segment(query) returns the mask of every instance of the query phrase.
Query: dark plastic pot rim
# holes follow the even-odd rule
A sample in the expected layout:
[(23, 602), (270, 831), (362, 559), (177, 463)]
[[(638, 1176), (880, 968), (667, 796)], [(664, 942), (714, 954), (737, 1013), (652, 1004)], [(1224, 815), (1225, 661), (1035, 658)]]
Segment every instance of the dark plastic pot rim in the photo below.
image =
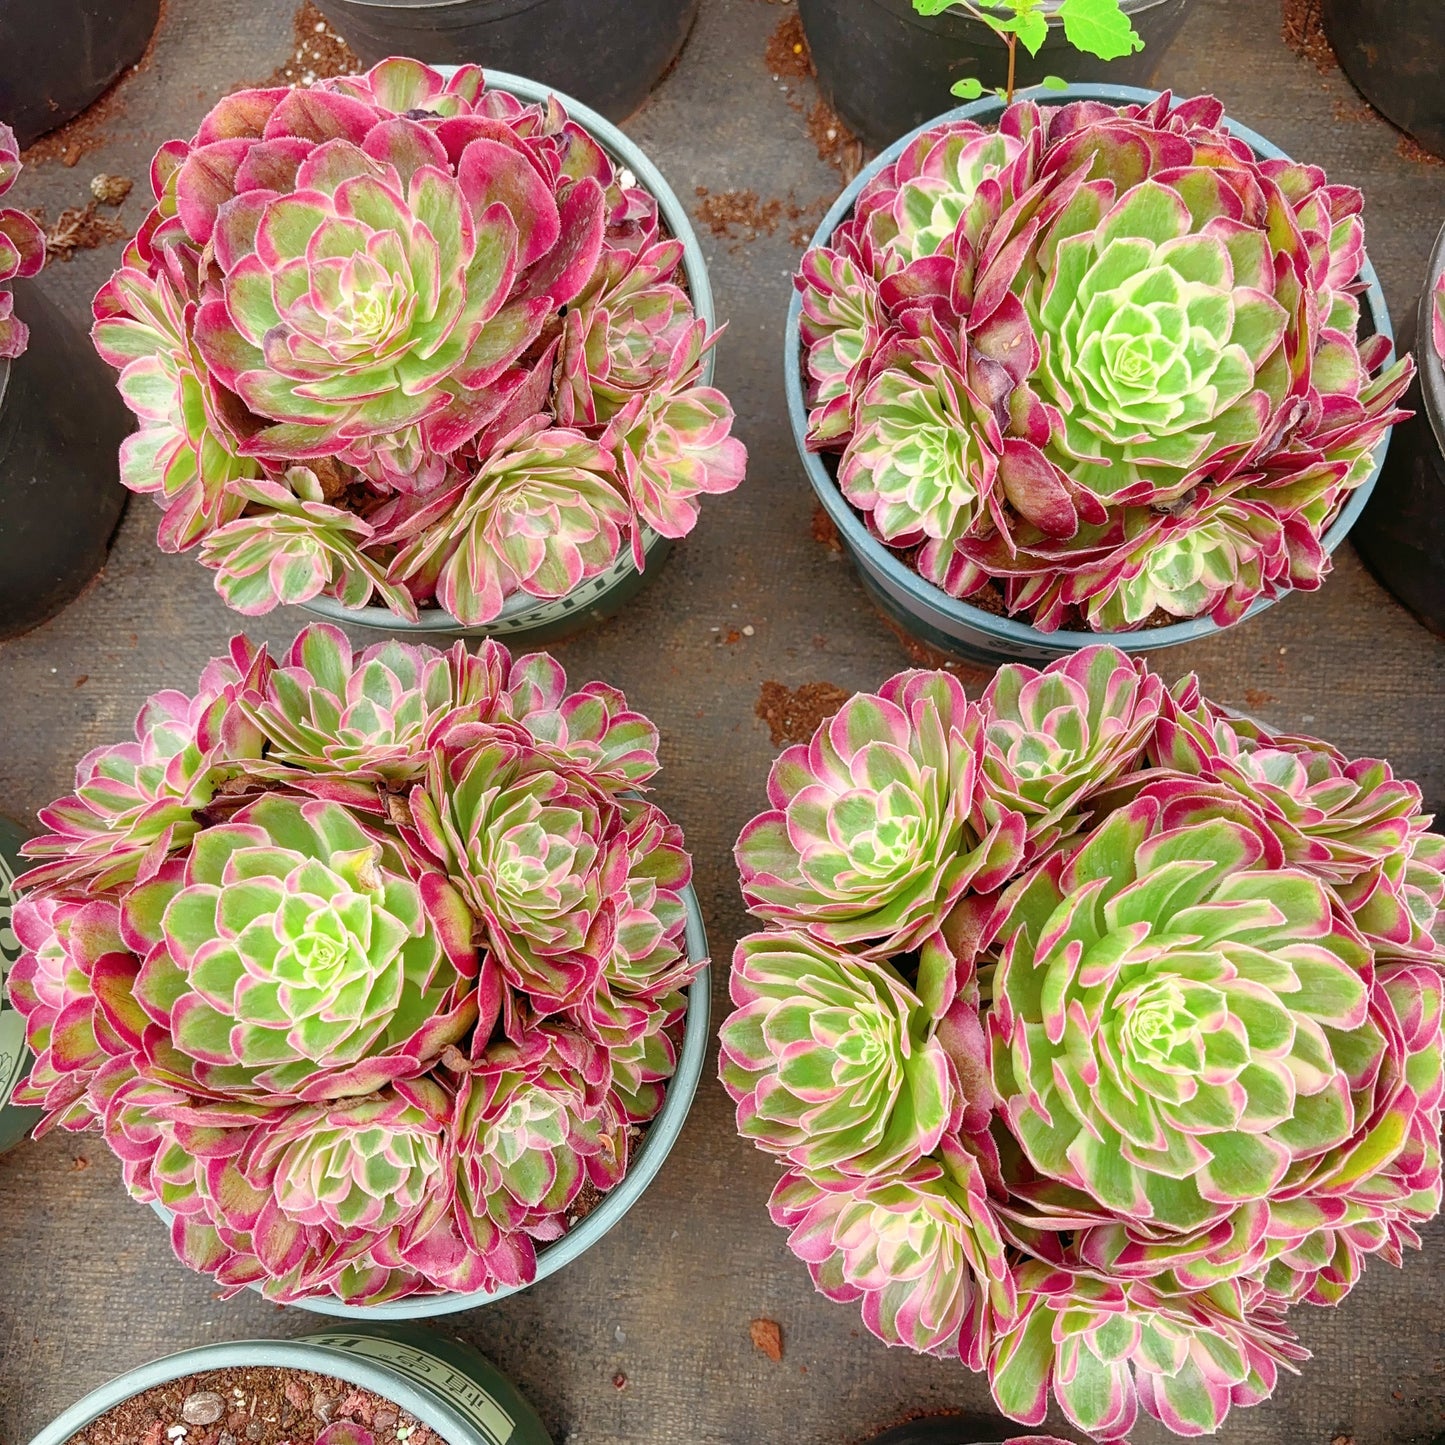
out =
[(1425, 286), (1417, 304), (1416, 323), (1416, 358), (1424, 411), (1439, 448), (1445, 453), (1445, 365), (1436, 351), (1433, 340), (1434, 295), (1436, 285), (1445, 270), (1445, 227), (1441, 229), (1433, 246), (1427, 269)]
[[(913, 9), (912, 0), (873, 0), (873, 3), (893, 13), (916, 28), (933, 33), (954, 33), (961, 30), (983, 28), (978, 20), (961, 10), (947, 10), (931, 16), (922, 15)], [(1120, 0), (1120, 8), (1126, 16), (1133, 17), (1171, 3), (1173, 0)], [(1052, 30), (1056, 30), (1057, 12), (1063, 0), (1042, 0), (1042, 8)], [(1000, 9), (986, 0), (973, 0), (980, 10)], [(988, 34), (1001, 48), (1007, 44), (1002, 38), (989, 30)], [(363, 0), (363, 3), (376, 3), (376, 0)]]
[[(332, 1297), (315, 1297), (286, 1303), (315, 1314), (362, 1320), (416, 1320), (476, 1309), (531, 1287), (575, 1260), (610, 1231), (638, 1201), (662, 1167), (682, 1131), (700, 1081), (709, 1044), (710, 972), (704, 920), (692, 885), (682, 891), (686, 912), (685, 940), (689, 960), (704, 962), (689, 989), (683, 1039), (675, 1072), (667, 1084), (663, 1107), (649, 1124), (641, 1145), (622, 1179), (587, 1216), (558, 1240), (537, 1249), (537, 1274), (526, 1284), (466, 1293), (412, 1296), (370, 1305), (350, 1305)], [(151, 1203), (155, 1213), (169, 1224), (172, 1214), (158, 1203)]]
[[(1047, 633), (1011, 618), (1000, 617), (954, 597), (926, 580), (871, 534), (852, 509), (817, 454), (806, 449), (807, 413), (803, 383), (800, 328), (801, 294), (794, 288), (788, 312), (785, 336), (785, 379), (788, 409), (796, 446), (814, 491), (851, 552), (866, 559), (911, 600), (952, 617), (1001, 643), (1068, 652), (1107, 642), (1126, 652), (1139, 652), (1196, 641), (1226, 630), (1205, 616), (1151, 629), (1111, 632), (1060, 630)], [(948, 120), (985, 120), (1004, 106), (996, 97), (986, 97), (937, 116), (902, 137), (870, 163), (841, 194), (818, 227), (809, 246), (824, 245), (851, 211), (862, 188), (884, 167), (894, 161), (916, 136)], [(1017, 93), (1016, 98), (1056, 106), (1075, 100), (1095, 99), (1114, 104), (1149, 103), (1162, 93), (1156, 90), (1099, 83), (1077, 83), (1059, 91), (1038, 87)], [(1372, 474), (1352, 492), (1322, 540), (1331, 554), (1357, 521), (1373, 491), (1389, 445), (1389, 431), (1375, 450)], [(1375, 331), (1391, 341), (1386, 367), (1394, 360), (1394, 335), (1382, 287), (1367, 257), (1359, 274)], [(1285, 152), (1251, 129), (1226, 117), (1223, 126), (1268, 159), (1290, 159)], [(1232, 627), (1254, 617), (1281, 599), (1260, 597)], [(1435, 259), (1445, 265), (1445, 236), (1442, 232)]]
[(41, 1430), (29, 1445), (62, 1445), (101, 1416), (148, 1390), (203, 1371), (242, 1365), (306, 1370), (334, 1377), (382, 1396), (437, 1432), (448, 1445), (466, 1445), (471, 1432), (449, 1411), (438, 1407), (438, 1398), (420, 1389), (376, 1361), (347, 1351), (302, 1340), (253, 1340), (205, 1345), (157, 1359), (118, 1376), (92, 1391)]
[(550, 0), (338, 0), (342, 8), (355, 9), (426, 11), (459, 9), (465, 6), (481, 6), (495, 13), (497, 17), (508, 16), (538, 7)]
[[(647, 154), (615, 125), (593, 109), (556, 88), (511, 73), (482, 66), (487, 88), (506, 91), (531, 104), (555, 96), (570, 116), (636, 177), (638, 183), (656, 199), (669, 233), (684, 245), (683, 265), (695, 314), (705, 321), (709, 334), (716, 329), (715, 305), (704, 254), (685, 207)], [(510, 597), (492, 623), (464, 624), (442, 609), (424, 609), (415, 624), (383, 606), (345, 607), (337, 599), (322, 595), (300, 606), (306, 611), (331, 621), (403, 633), (486, 637), (492, 628), (549, 605), (549, 601), (521, 593)], [(700, 384), (710, 385), (714, 375), (715, 351), (707, 352)], [(648, 528), (644, 536), (645, 555), (652, 551), (660, 539)], [(430, 67), (443, 75), (455, 75), (458, 65), (438, 64)], [(623, 565), (619, 582), (636, 568)], [(618, 560), (623, 564), (630, 554), (625, 546)], [(532, 625), (541, 626), (557, 619), (542, 618)]]

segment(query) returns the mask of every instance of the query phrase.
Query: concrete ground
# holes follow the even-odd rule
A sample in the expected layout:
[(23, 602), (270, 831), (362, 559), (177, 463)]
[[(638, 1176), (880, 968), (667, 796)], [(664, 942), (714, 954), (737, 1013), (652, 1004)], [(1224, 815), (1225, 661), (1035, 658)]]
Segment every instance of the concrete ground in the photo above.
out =
[[(847, 563), (810, 536), (813, 504), (786, 425), (780, 354), (790, 275), (810, 228), (842, 183), (806, 135), (812, 82), (769, 75), (764, 48), (789, 7), (766, 0), (707, 0), (680, 63), (628, 128), (690, 203), (696, 190), (755, 192), (760, 228), (701, 229), (727, 331), (717, 378), (734, 402), (753, 458), (748, 482), (731, 497), (707, 499), (701, 523), (650, 588), (616, 621), (557, 648), (573, 678), (606, 677), (662, 725), (664, 767), (657, 798), (687, 830), (715, 957), (724, 965), (746, 924), (729, 851), (740, 827), (759, 807), (774, 746), (752, 709), (765, 681), (872, 689), (909, 659), (871, 607)], [(917, 1410), (987, 1408), (987, 1386), (958, 1364), (888, 1351), (864, 1332), (854, 1311), (821, 1299), (764, 1211), (774, 1166), (738, 1138), (711, 1063), (685, 1133), (660, 1177), (623, 1223), (579, 1262), (520, 1296), (449, 1322), (495, 1360), (534, 1401), (559, 1445), (740, 1445), (846, 1445)], [(250, 1296), (226, 1302), (172, 1259), (162, 1227), (123, 1193), (116, 1164), (98, 1139), (66, 1136), (22, 1146), (0, 1160), (0, 1443), (18, 1445), (88, 1389), (152, 1357), (207, 1341), (305, 1334), (317, 1321)], [(134, 502), (100, 582), (51, 624), (0, 648), (0, 810), (22, 816), (66, 790), (76, 757), (125, 735), (144, 696), (162, 687), (187, 688), (237, 625), (194, 560), (157, 551), (152, 507)], [(1391, 600), (1344, 547), (1328, 586), (1207, 643), (1155, 658), (1168, 677), (1197, 668), (1213, 698), (1326, 737), (1354, 754), (1385, 754), (1445, 803), (1445, 647)], [(1198, 0), (1182, 37), (1161, 65), (1160, 81), (1182, 92), (1214, 90), (1238, 119), (1367, 193), (1370, 248), (1397, 318), (1413, 303), (1445, 204), (1445, 169), (1401, 153), (1398, 133), (1366, 111), (1339, 72), (1323, 74), (1282, 44), (1277, 0)], [(1315, 1360), (1262, 1407), (1236, 1413), (1218, 1438), (1230, 1445), (1423, 1445), (1445, 1426), (1445, 1335), (1439, 1308), (1445, 1230), (1433, 1227), (1402, 1273), (1377, 1265), (1340, 1310), (1294, 1312)], [(29, 169), (16, 190), (21, 205), (81, 205), (96, 171), (143, 177), (151, 152), (167, 135), (188, 133), (221, 92), (268, 75), (287, 58), (295, 0), (172, 0), (149, 69), (125, 82), (101, 129), (105, 142), (70, 168), (54, 159)], [(43, 284), (79, 316), (119, 252), (114, 244), (50, 267)], [(749, 1342), (750, 1319), (779, 1322), (786, 1353), (774, 1363)], [(288, 610), (249, 627), (253, 635), (284, 645), (305, 620)], [(145, 209), (139, 186), (120, 215), (133, 228)], [(725, 966), (714, 977), (715, 1011), (725, 1008)], [(1135, 1445), (1158, 1445), (1163, 1430), (1139, 1428)]]

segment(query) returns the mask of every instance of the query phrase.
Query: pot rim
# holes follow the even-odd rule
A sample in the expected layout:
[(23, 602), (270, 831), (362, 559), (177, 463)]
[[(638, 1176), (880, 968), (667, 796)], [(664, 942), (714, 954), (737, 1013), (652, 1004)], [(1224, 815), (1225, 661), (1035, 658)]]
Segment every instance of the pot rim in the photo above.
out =
[[(538, 102), (554, 95), (572, 118), (629, 170), (657, 201), (671, 235), (684, 245), (683, 265), (695, 314), (705, 322), (709, 334), (716, 330), (715, 304), (704, 254), (686, 210), (658, 168), (636, 142), (599, 113), (560, 90), (514, 73), (482, 67), (486, 88), (506, 91), (525, 101)], [(443, 609), (426, 609), (416, 623), (399, 616), (385, 606), (345, 607), (337, 599), (321, 595), (301, 605), (303, 610), (331, 621), (412, 634), (441, 634), (453, 636), (487, 636), (492, 627), (563, 599), (540, 599), (521, 592), (508, 599), (499, 614), (488, 623), (464, 624)], [(715, 365), (715, 349), (708, 350), (700, 383), (711, 386)], [(429, 68), (449, 77), (460, 67), (437, 63)], [(657, 535), (646, 528), (645, 555), (657, 544)], [(619, 581), (639, 569), (631, 565), (624, 567)], [(626, 545), (619, 554), (619, 562), (631, 556)]]
[[(479, 0), (333, 0), (342, 9), (362, 9), (380, 11), (419, 11), (454, 10), (478, 4)], [(478, 18), (485, 20), (507, 18), (553, 1), (549, 0), (480, 0), (482, 4), (497, 11), (496, 15)]]
[[(1105, 643), (1131, 654), (1196, 641), (1228, 630), (1204, 616), (1150, 629), (1111, 632), (1064, 630), (1044, 632), (1026, 623), (999, 616), (954, 597), (921, 576), (872, 535), (853, 510), (817, 454), (806, 449), (807, 411), (803, 382), (800, 325), (802, 296), (794, 287), (785, 328), (785, 390), (795, 444), (811, 486), (856, 561), (864, 561), (908, 597), (910, 603), (941, 613), (998, 643), (1048, 649), (1062, 654)], [(903, 136), (866, 166), (840, 195), (817, 228), (809, 247), (824, 245), (851, 211), (862, 188), (885, 166), (891, 163), (916, 136), (942, 123), (962, 119), (985, 120), (1004, 105), (997, 97), (985, 97), (937, 116)], [(1015, 96), (1055, 106), (1084, 98), (1114, 103), (1149, 103), (1163, 91), (1103, 83), (1075, 83), (1059, 91), (1036, 86)], [(1321, 541), (1332, 554), (1356, 522), (1373, 492), (1391, 440), (1388, 429), (1374, 452), (1371, 475), (1351, 492)], [(1394, 332), (1378, 276), (1367, 255), (1359, 273), (1366, 286), (1362, 294), (1375, 330), (1392, 343), (1384, 367), (1395, 361)], [(1225, 116), (1224, 127), (1267, 159), (1290, 159), (1284, 151), (1251, 129)], [(1279, 598), (1259, 597), (1232, 627), (1237, 626), (1272, 606)], [(1445, 234), (1438, 243), (1445, 260)]]
[[(356, 1320), (398, 1321), (431, 1318), (479, 1308), (525, 1290), (562, 1269), (593, 1246), (631, 1210), (660, 1171), (685, 1126), (702, 1074), (709, 1045), (710, 991), (711, 972), (704, 921), (693, 885), (689, 883), (682, 893), (686, 914), (685, 942), (689, 959), (703, 963), (689, 989), (683, 1036), (675, 1071), (667, 1083), (664, 1101), (622, 1179), (583, 1220), (557, 1240), (536, 1249), (537, 1271), (528, 1283), (466, 1293), (451, 1292), (434, 1295), (412, 1295), (375, 1304), (350, 1305), (328, 1295), (284, 1302), (289, 1306), (316, 1314)], [(151, 1209), (168, 1224), (173, 1217), (159, 1202), (152, 1202)]]
[[(871, 0), (875, 5), (894, 14), (913, 27), (935, 35), (956, 35), (977, 29), (985, 31), (992, 37), (993, 32), (973, 17), (962, 11), (948, 10), (927, 17), (913, 9), (912, 0)], [(1173, 4), (1176, 0), (1120, 0), (1120, 9), (1130, 18)], [(1049, 22), (1052, 38), (1056, 36), (1059, 28), (1057, 11), (1063, 0), (1041, 0), (1045, 18)], [(995, 9), (1007, 14), (996, 0), (974, 0), (980, 9)], [(1183, 6), (1187, 6), (1191, 0), (1177, 0)], [(376, 0), (361, 0), (361, 3), (376, 3)], [(1005, 45), (1001, 37), (996, 37), (1000, 46)]]
[(1433, 341), (1433, 312), (1435, 288), (1445, 270), (1445, 227), (1441, 228), (1432, 248), (1428, 262), (1426, 283), (1416, 304), (1416, 330), (1415, 347), (1417, 368), (1424, 412), (1434, 435), (1437, 446), (1445, 453), (1445, 364), (1436, 351)]
[(446, 1445), (468, 1445), (476, 1431), (433, 1396), (372, 1358), (307, 1340), (269, 1339), (214, 1343), (163, 1356), (119, 1375), (87, 1393), (34, 1436), (29, 1445), (61, 1445), (103, 1415), (149, 1389), (207, 1370), (240, 1366), (307, 1370), (341, 1379), (357, 1387), (370, 1390), (402, 1408), (439, 1434)]

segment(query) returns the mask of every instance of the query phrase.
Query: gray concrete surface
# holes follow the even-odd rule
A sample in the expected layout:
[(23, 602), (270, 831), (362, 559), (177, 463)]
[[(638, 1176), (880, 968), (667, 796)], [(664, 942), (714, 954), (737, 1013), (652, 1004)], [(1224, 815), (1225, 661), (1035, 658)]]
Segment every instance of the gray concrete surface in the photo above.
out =
[[(764, 1211), (773, 1166), (734, 1136), (729, 1105), (710, 1068), (682, 1140), (656, 1183), (624, 1223), (582, 1260), (529, 1292), (451, 1323), (499, 1363), (534, 1401), (560, 1445), (846, 1445), (918, 1409), (986, 1407), (986, 1385), (958, 1365), (887, 1350), (863, 1331), (853, 1311), (819, 1298)], [(799, 255), (788, 219), (757, 239), (704, 237), (728, 334), (721, 345), (719, 381), (732, 396), (753, 461), (747, 483), (731, 497), (707, 500), (701, 523), (654, 584), (620, 619), (557, 649), (574, 678), (606, 677), (661, 723), (664, 741), (659, 800), (687, 829), (716, 959), (725, 962), (745, 923), (729, 852), (740, 825), (759, 807), (772, 747), (752, 708), (764, 679), (872, 688), (908, 660), (843, 561), (810, 538), (812, 503), (786, 427), (780, 354), (789, 272)], [(158, 1222), (124, 1196), (114, 1162), (98, 1139), (63, 1136), (0, 1158), (0, 1445), (23, 1445), (45, 1421), (105, 1378), (159, 1354), (212, 1340), (305, 1333), (313, 1318), (248, 1297), (227, 1302), (173, 1260)], [(66, 790), (73, 761), (94, 745), (124, 736), (143, 697), (162, 686), (187, 687), (236, 625), (191, 557), (163, 556), (152, 543), (156, 511), (136, 500), (101, 581), (53, 623), (0, 649), (0, 809), (22, 815)], [(1245, 628), (1157, 659), (1167, 675), (1198, 668), (1214, 698), (1323, 735), (1355, 753), (1386, 754), (1445, 803), (1445, 648), (1389, 599), (1346, 548), (1322, 593), (1292, 598)], [(1322, 75), (1281, 44), (1277, 0), (1200, 0), (1160, 77), (1179, 91), (1215, 90), (1238, 118), (1367, 192), (1370, 247), (1396, 314), (1413, 300), (1445, 203), (1445, 169), (1402, 157), (1394, 130), (1365, 113), (1340, 74)], [(1234, 1414), (1219, 1438), (1229, 1445), (1423, 1445), (1445, 1426), (1444, 1333), (1439, 1315), (1445, 1231), (1435, 1227), (1401, 1273), (1379, 1264), (1340, 1310), (1295, 1312), (1314, 1361), (1263, 1407)], [(775, 82), (763, 64), (766, 40), (788, 9), (765, 0), (709, 0), (679, 65), (629, 127), (683, 195), (746, 188), (820, 214), (841, 180), (816, 154), (794, 103), (813, 104), (809, 81)], [(104, 145), (72, 169), (51, 161), (21, 178), (19, 202), (60, 208), (85, 201), (88, 178), (100, 169), (140, 177), (157, 142), (190, 129), (221, 92), (267, 75), (287, 54), (294, 0), (173, 0), (149, 70), (125, 84)], [(51, 267), (44, 284), (79, 315), (116, 258), (112, 246)], [(751, 1346), (747, 1324), (762, 1315), (782, 1324), (786, 1355), (774, 1364)], [(304, 619), (282, 612), (249, 630), (286, 643)], [(133, 226), (144, 212), (139, 188), (121, 214)], [(1135, 1445), (1158, 1445), (1163, 1430), (1140, 1428)]]

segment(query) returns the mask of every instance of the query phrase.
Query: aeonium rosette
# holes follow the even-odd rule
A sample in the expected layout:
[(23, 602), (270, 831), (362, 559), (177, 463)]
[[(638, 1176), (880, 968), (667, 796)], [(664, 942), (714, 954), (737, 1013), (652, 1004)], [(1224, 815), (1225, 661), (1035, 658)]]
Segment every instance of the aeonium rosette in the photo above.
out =
[[(746, 827), (737, 849), (745, 898), (765, 928), (738, 944), (730, 986), (735, 1009), (721, 1027), (720, 1079), (737, 1105), (737, 1128), (782, 1170), (770, 1209), (824, 1295), (861, 1306), (864, 1323), (882, 1339), (986, 1369), (1000, 1409), (1034, 1427), (1055, 1403), (1074, 1426), (1102, 1441), (1123, 1442), (1142, 1410), (1185, 1436), (1215, 1432), (1231, 1407), (1259, 1403), (1306, 1355), (1285, 1325), (1290, 1306), (1338, 1304), (1373, 1257), (1397, 1264), (1441, 1206), (1441, 1117), (1445, 1091), (1445, 950), (1437, 940), (1445, 847), (1415, 788), (1378, 759), (1351, 759), (1318, 739), (1279, 733), (1210, 704), (1192, 676), (1170, 690), (1141, 662), (1096, 645), (1041, 669), (1006, 665), (975, 702), (945, 673), (906, 672), (848, 704), (775, 764), (768, 810)], [(981, 824), (1000, 846), (979, 866)]]
[(229, 1290), (253, 1284), (282, 1302), (326, 1294), (353, 1303), (527, 1284), (537, 1273), (537, 1246), (558, 1239), (621, 1180), (675, 1073), (690, 989), (704, 963), (686, 945), (691, 867), (678, 829), (636, 791), (657, 768), (657, 729), (600, 682), (570, 691), (559, 665), (544, 655), (513, 659), (498, 643), (444, 651), (390, 641), (357, 652), (337, 628), (313, 625), (278, 659), (240, 639), (206, 670), (200, 694), (160, 693), (143, 708), (135, 742), (97, 749), (80, 764), (76, 793), (40, 815), (53, 831), (25, 845), (38, 864), (19, 880), (14, 925), (23, 950), (8, 983), (36, 1060), (16, 1099), (45, 1110), (40, 1128), (99, 1129), (121, 1160), (130, 1193), (170, 1212), (176, 1252)]
[[(22, 354), (28, 344), (29, 330), (25, 323), (15, 316), (13, 294), (5, 283), (17, 277), (32, 277), (42, 269), (46, 256), (44, 231), (29, 213), (14, 207), (0, 206), (0, 359), (12, 359)], [(11, 126), (0, 122), (0, 196), (7, 192), (18, 177), (21, 167), (19, 147)]]
[(685, 286), (682, 242), (665, 234), (656, 200), (551, 98), (535, 105), (487, 88), (474, 64), (446, 77), (414, 61), (391, 58), (361, 76), (320, 81), (308, 89), (244, 90), (220, 100), (190, 139), (167, 142), (150, 168), (154, 206), (94, 304), (94, 341), (141, 426), (121, 450), (121, 480), (162, 506), (158, 543), (169, 551), (196, 547), (228, 604), (248, 615), (326, 595), (353, 609), (375, 601), (406, 619), (440, 607), (468, 625), (490, 622), (512, 598), (556, 599), (613, 566), (628, 546), (640, 568), (648, 530), (678, 538), (697, 521), (697, 497), (737, 487), (747, 463), (725, 397), (705, 382), (714, 339)]
[(1015, 102), (990, 126), (967, 120), (945, 121), (916, 137), (863, 187), (852, 213), (799, 269), (810, 447), (837, 455), (836, 483), (873, 532), (937, 586), (962, 599), (989, 589), (997, 603), (1044, 631), (1065, 627), (1115, 631), (1200, 616), (1233, 623), (1259, 598), (1319, 586), (1330, 564), (1322, 538), (1351, 491), (1364, 483), (1412, 374), (1408, 358), (1388, 367), (1388, 338), (1369, 333), (1361, 315), (1364, 259), (1361, 195), (1308, 165), (1260, 156), (1225, 127), (1222, 106), (1208, 97), (1178, 103), (1166, 94), (1146, 104)]

